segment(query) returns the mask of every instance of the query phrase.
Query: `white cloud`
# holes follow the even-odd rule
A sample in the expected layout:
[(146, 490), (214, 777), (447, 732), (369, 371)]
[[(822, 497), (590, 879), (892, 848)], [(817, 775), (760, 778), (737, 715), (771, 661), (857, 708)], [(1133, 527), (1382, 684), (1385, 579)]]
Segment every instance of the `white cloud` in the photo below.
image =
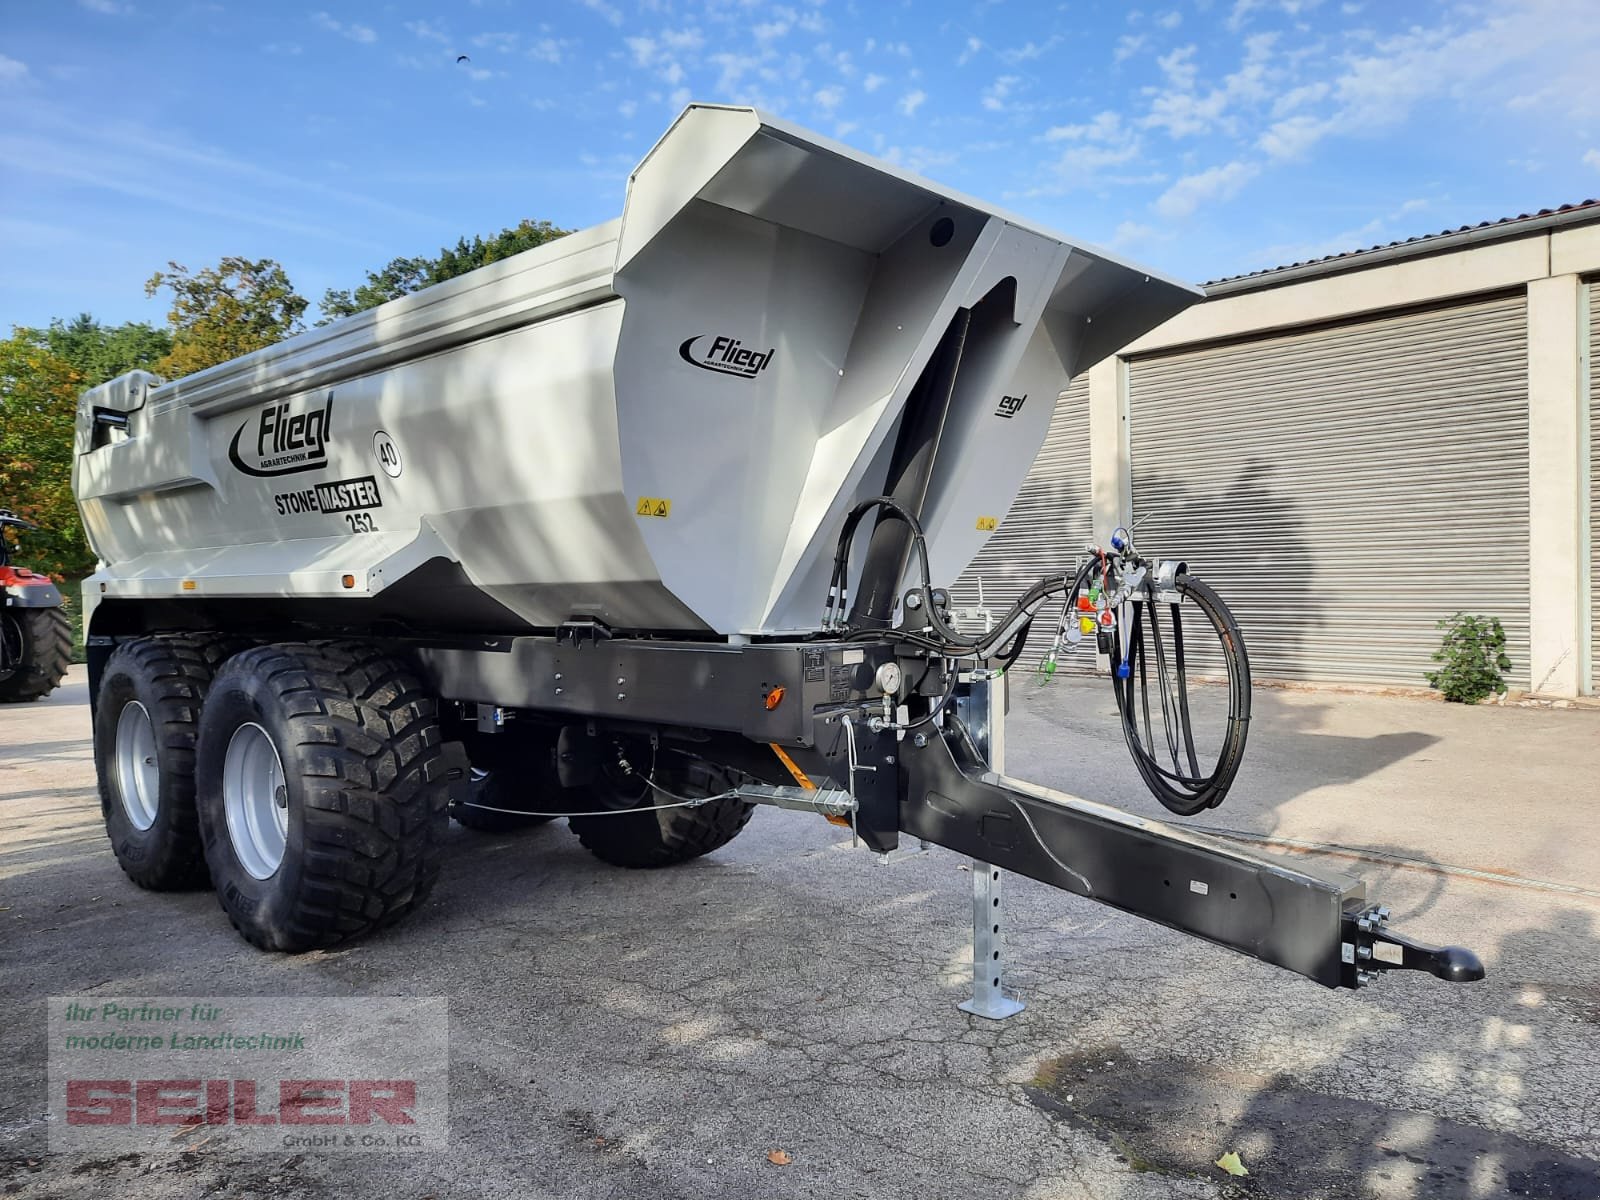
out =
[(843, 88), (836, 86), (831, 86), (820, 89), (814, 93), (812, 99), (814, 104), (825, 113), (832, 114), (844, 100), (845, 94)]
[(1251, 12), (1264, 7), (1265, 0), (1236, 0), (1232, 10), (1226, 22), (1228, 28), (1233, 31), (1237, 31), (1243, 24)]
[[(404, 22), (404, 27), (419, 38), (436, 42), (440, 44), (448, 44), (449, 38), (443, 31), (424, 20)], [(474, 39), (475, 44), (482, 44), (478, 39)]]
[(1037, 43), (1031, 40), (1022, 46), (999, 51), (1000, 56), (1009, 66), (1040, 58), (1061, 43), (1063, 39), (1060, 35), (1053, 35), (1043, 43)]
[(529, 46), (526, 53), (528, 57), (536, 61), (552, 64), (560, 64), (563, 59), (562, 43), (553, 38), (546, 37), (541, 39)]
[(1163, 218), (1174, 219), (1187, 217), (1203, 204), (1224, 201), (1236, 195), (1260, 170), (1255, 165), (1236, 161), (1179, 179), (1155, 201), (1154, 208)]
[(917, 110), (926, 101), (927, 97), (924, 91), (917, 89), (902, 96), (897, 106), (902, 113), (909, 117), (914, 115)]
[[(1251, 13), (1271, 9), (1276, 10), (1291, 18), (1296, 18), (1318, 7), (1323, 0), (1237, 0), (1226, 22), (1228, 30), (1236, 32), (1247, 23)], [(1345, 4), (1342, 10), (1346, 15), (1350, 15), (1361, 7)]]
[(637, 111), (637, 103), (632, 100), (627, 100), (618, 105), (617, 113), (625, 119), (630, 119), (634, 117)]
[(711, 56), (711, 63), (720, 68), (720, 76), (717, 85), (718, 94), (731, 98), (737, 93), (745, 76), (758, 71), (761, 65), (760, 57), (748, 53), (722, 52)]
[(1319, 81), (1314, 83), (1293, 88), (1279, 96), (1273, 103), (1272, 111), (1273, 117), (1282, 117), (1301, 107), (1319, 102), (1328, 96), (1332, 88), (1327, 82)]
[(649, 67), (655, 61), (657, 53), (657, 45), (654, 39), (646, 36), (626, 37), (625, 43), (631, 51), (636, 65), (643, 67)]
[(1023, 81), (1018, 75), (1005, 75), (997, 78), (984, 93), (981, 103), (984, 109), (993, 112), (1005, 111), (1007, 98), (1015, 87)]
[(1594, 168), (1600, 171), (1600, 149), (1589, 149), (1582, 157), (1581, 161), (1585, 164)]
[(1119, 223), (1116, 227), (1110, 245), (1116, 249), (1127, 249), (1139, 246), (1159, 239), (1159, 231), (1152, 226), (1128, 220)]
[(517, 49), (520, 41), (520, 34), (515, 32), (487, 32), (473, 36), (471, 40), (473, 45), (481, 49), (493, 49), (502, 53), (509, 53)]
[(1139, 140), (1135, 138), (1123, 143), (1110, 145), (1084, 144), (1072, 147), (1062, 154), (1055, 166), (1065, 186), (1088, 186), (1108, 181), (1103, 177), (1107, 168), (1126, 165), (1137, 159), (1141, 151)]
[(966, 40), (964, 51), (959, 55), (956, 61), (958, 66), (964, 66), (970, 61), (983, 49), (984, 43), (976, 37), (968, 36)]
[(958, 160), (958, 156), (955, 152), (945, 149), (934, 149), (920, 146), (908, 147), (891, 146), (881, 150), (881, 156), (887, 161), (917, 173), (924, 173), (932, 169), (952, 164)]
[(1142, 49), (1147, 40), (1146, 35), (1123, 35), (1118, 41), (1113, 53), (1113, 62), (1119, 64), (1132, 57)]
[(840, 51), (834, 54), (829, 45), (824, 43), (815, 48), (818, 56), (830, 61), (836, 71), (845, 78), (852, 78), (858, 74), (858, 70), (849, 51)]
[[(1419, 104), (1451, 100), (1463, 113), (1482, 108), (1549, 112), (1558, 103), (1567, 122), (1600, 117), (1600, 79), (1591, 64), (1599, 43), (1589, 0), (1511, 0), (1470, 26), (1458, 23), (1472, 10), (1457, 11), (1452, 22), (1412, 27), (1395, 36), (1367, 38), (1322, 79), (1300, 82), (1271, 101), (1272, 122), (1255, 137), (1256, 145), (1275, 159), (1305, 158), (1324, 138), (1368, 136), (1407, 122)], [(1249, 39), (1252, 56), (1229, 82), (1234, 90), (1228, 101), (1270, 95), (1274, 72), (1267, 64), (1275, 48)], [(1152, 124), (1185, 125), (1152, 106)], [(1203, 114), (1191, 114), (1186, 127), (1208, 126)], [(1291, 0), (1277, 0), (1284, 12)]]
[(1156, 18), (1156, 23), (1161, 29), (1171, 30), (1176, 28), (1182, 23), (1182, 14), (1174, 10), (1159, 14)]
[(703, 48), (705, 41), (704, 36), (698, 28), (686, 28), (681, 30), (663, 30), (660, 35), (661, 44), (669, 51), (681, 54), (695, 52)]
[(623, 13), (605, 0), (581, 0), (584, 7), (596, 13), (613, 26), (620, 26), (623, 21)]
[(320, 11), (312, 15), (312, 22), (325, 31), (336, 34), (362, 44), (369, 44), (375, 42), (378, 36), (374, 30), (367, 26), (353, 23), (342, 23), (326, 12)]
[(886, 77), (875, 73), (869, 73), (862, 82), (863, 90), (869, 93), (875, 92), (879, 88), (887, 81)]
[(1052, 127), (1044, 135), (1047, 141), (1084, 140), (1103, 142), (1125, 141), (1132, 134), (1126, 129), (1120, 113), (1108, 110), (1100, 113), (1087, 123)]
[(1166, 78), (1170, 86), (1183, 90), (1191, 90), (1194, 86), (1198, 73), (1198, 67), (1194, 60), (1198, 48), (1192, 44), (1174, 50), (1157, 59), (1158, 67)]
[(0, 84), (13, 84), (22, 82), (28, 78), (30, 74), (29, 69), (26, 64), (19, 60), (0, 54)]
[(1242, 106), (1263, 103), (1271, 98), (1272, 71), (1269, 65), (1276, 33), (1254, 35), (1245, 41), (1245, 57), (1238, 70), (1224, 77), (1221, 85), (1205, 91), (1196, 90), (1199, 74), (1195, 45), (1179, 48), (1158, 59), (1167, 86), (1145, 90), (1151, 99), (1147, 113), (1140, 121), (1147, 128), (1161, 128), (1172, 138), (1195, 136), (1220, 128), (1226, 133), (1235, 134), (1235, 111)]
[(105, 15), (118, 15), (124, 13), (131, 13), (133, 10), (132, 6), (119, 3), (114, 0), (79, 0), (80, 6), (87, 10)]
[(1326, 121), (1306, 115), (1297, 115), (1275, 123), (1260, 135), (1257, 146), (1275, 160), (1294, 160), (1303, 159), (1308, 151), (1327, 133), (1330, 125)]
[(1138, 159), (1143, 149), (1137, 131), (1126, 124), (1119, 113), (1107, 110), (1085, 123), (1052, 127), (1044, 135), (1046, 141), (1071, 143), (1054, 164), (1062, 188), (1068, 189), (1108, 182), (1107, 168), (1123, 166)]

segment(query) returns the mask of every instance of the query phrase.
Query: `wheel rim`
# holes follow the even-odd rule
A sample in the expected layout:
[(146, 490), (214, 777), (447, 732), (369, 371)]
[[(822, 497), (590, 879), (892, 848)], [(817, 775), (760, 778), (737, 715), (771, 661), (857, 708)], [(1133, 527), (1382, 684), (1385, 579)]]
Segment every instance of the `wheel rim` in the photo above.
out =
[(159, 770), (156, 757), (156, 742), (150, 715), (142, 703), (131, 701), (122, 708), (118, 718), (114, 746), (116, 783), (119, 800), (128, 820), (140, 831), (148, 830), (155, 823), (159, 801)]
[(234, 731), (228, 746), (223, 765), (223, 797), (228, 834), (237, 858), (251, 876), (263, 880), (271, 877), (279, 868), (285, 855), (288, 821), (286, 777), (279, 755), (268, 733), (258, 724), (246, 723)]

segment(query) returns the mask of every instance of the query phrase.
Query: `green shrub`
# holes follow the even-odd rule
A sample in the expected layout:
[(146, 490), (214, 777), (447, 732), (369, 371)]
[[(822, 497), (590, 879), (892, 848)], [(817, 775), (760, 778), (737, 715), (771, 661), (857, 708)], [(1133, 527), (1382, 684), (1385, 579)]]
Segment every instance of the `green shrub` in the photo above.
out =
[(1437, 624), (1444, 633), (1441, 647), (1432, 654), (1433, 661), (1443, 664), (1440, 670), (1427, 672), (1426, 677), (1431, 687), (1440, 691), (1449, 702), (1476, 703), (1494, 693), (1506, 691), (1504, 675), (1513, 665), (1505, 652), (1506, 636), (1499, 618), (1459, 613)]

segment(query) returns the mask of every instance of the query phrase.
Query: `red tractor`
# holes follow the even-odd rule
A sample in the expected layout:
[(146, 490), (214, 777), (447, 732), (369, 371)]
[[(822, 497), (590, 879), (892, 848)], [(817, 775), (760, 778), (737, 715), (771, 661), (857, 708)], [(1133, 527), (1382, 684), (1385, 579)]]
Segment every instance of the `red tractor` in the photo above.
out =
[(38, 527), (5, 509), (0, 509), (0, 703), (33, 701), (45, 697), (61, 683), (70, 662), (72, 642), (70, 624), (62, 606), (62, 595), (46, 575), (10, 565), (10, 546), (3, 533), (6, 526), (29, 529)]

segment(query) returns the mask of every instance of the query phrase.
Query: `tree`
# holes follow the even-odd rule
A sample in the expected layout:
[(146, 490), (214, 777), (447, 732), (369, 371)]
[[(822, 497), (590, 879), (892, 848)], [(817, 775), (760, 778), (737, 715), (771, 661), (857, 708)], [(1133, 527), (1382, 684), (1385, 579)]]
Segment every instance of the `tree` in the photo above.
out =
[[(81, 576), (93, 569), (94, 557), (85, 542), (71, 486), (75, 408), (85, 380), (69, 361), (51, 351), (37, 331), (16, 329), (11, 338), (0, 342), (0, 504), (43, 527), (25, 534), (23, 563), (61, 578)], [(15, 531), (7, 529), (3, 534), (15, 538)]]
[(53, 353), (67, 362), (82, 376), (84, 388), (93, 387), (134, 369), (150, 370), (172, 350), (172, 338), (168, 332), (141, 322), (129, 322), (116, 326), (103, 325), (84, 312), (68, 324), (57, 318), (44, 330), (28, 330)]
[(186, 375), (276, 343), (302, 329), (300, 319), (309, 303), (295, 292), (282, 266), (272, 259), (253, 260), (232, 256), (223, 258), (218, 265), (192, 273), (185, 267), (169, 261), (169, 271), (155, 273), (145, 285), (146, 295), (153, 296), (166, 287), (173, 296), (169, 319), (172, 330), (172, 350), (156, 363), (155, 371), (170, 378)]
[(517, 226), (506, 229), (486, 240), (479, 236), (459, 239), (455, 247), (442, 248), (434, 258), (395, 258), (377, 272), (366, 272), (366, 282), (354, 289), (328, 289), (321, 300), (319, 325), (359, 312), (565, 236), (569, 231), (557, 228), (547, 221), (522, 220)]

